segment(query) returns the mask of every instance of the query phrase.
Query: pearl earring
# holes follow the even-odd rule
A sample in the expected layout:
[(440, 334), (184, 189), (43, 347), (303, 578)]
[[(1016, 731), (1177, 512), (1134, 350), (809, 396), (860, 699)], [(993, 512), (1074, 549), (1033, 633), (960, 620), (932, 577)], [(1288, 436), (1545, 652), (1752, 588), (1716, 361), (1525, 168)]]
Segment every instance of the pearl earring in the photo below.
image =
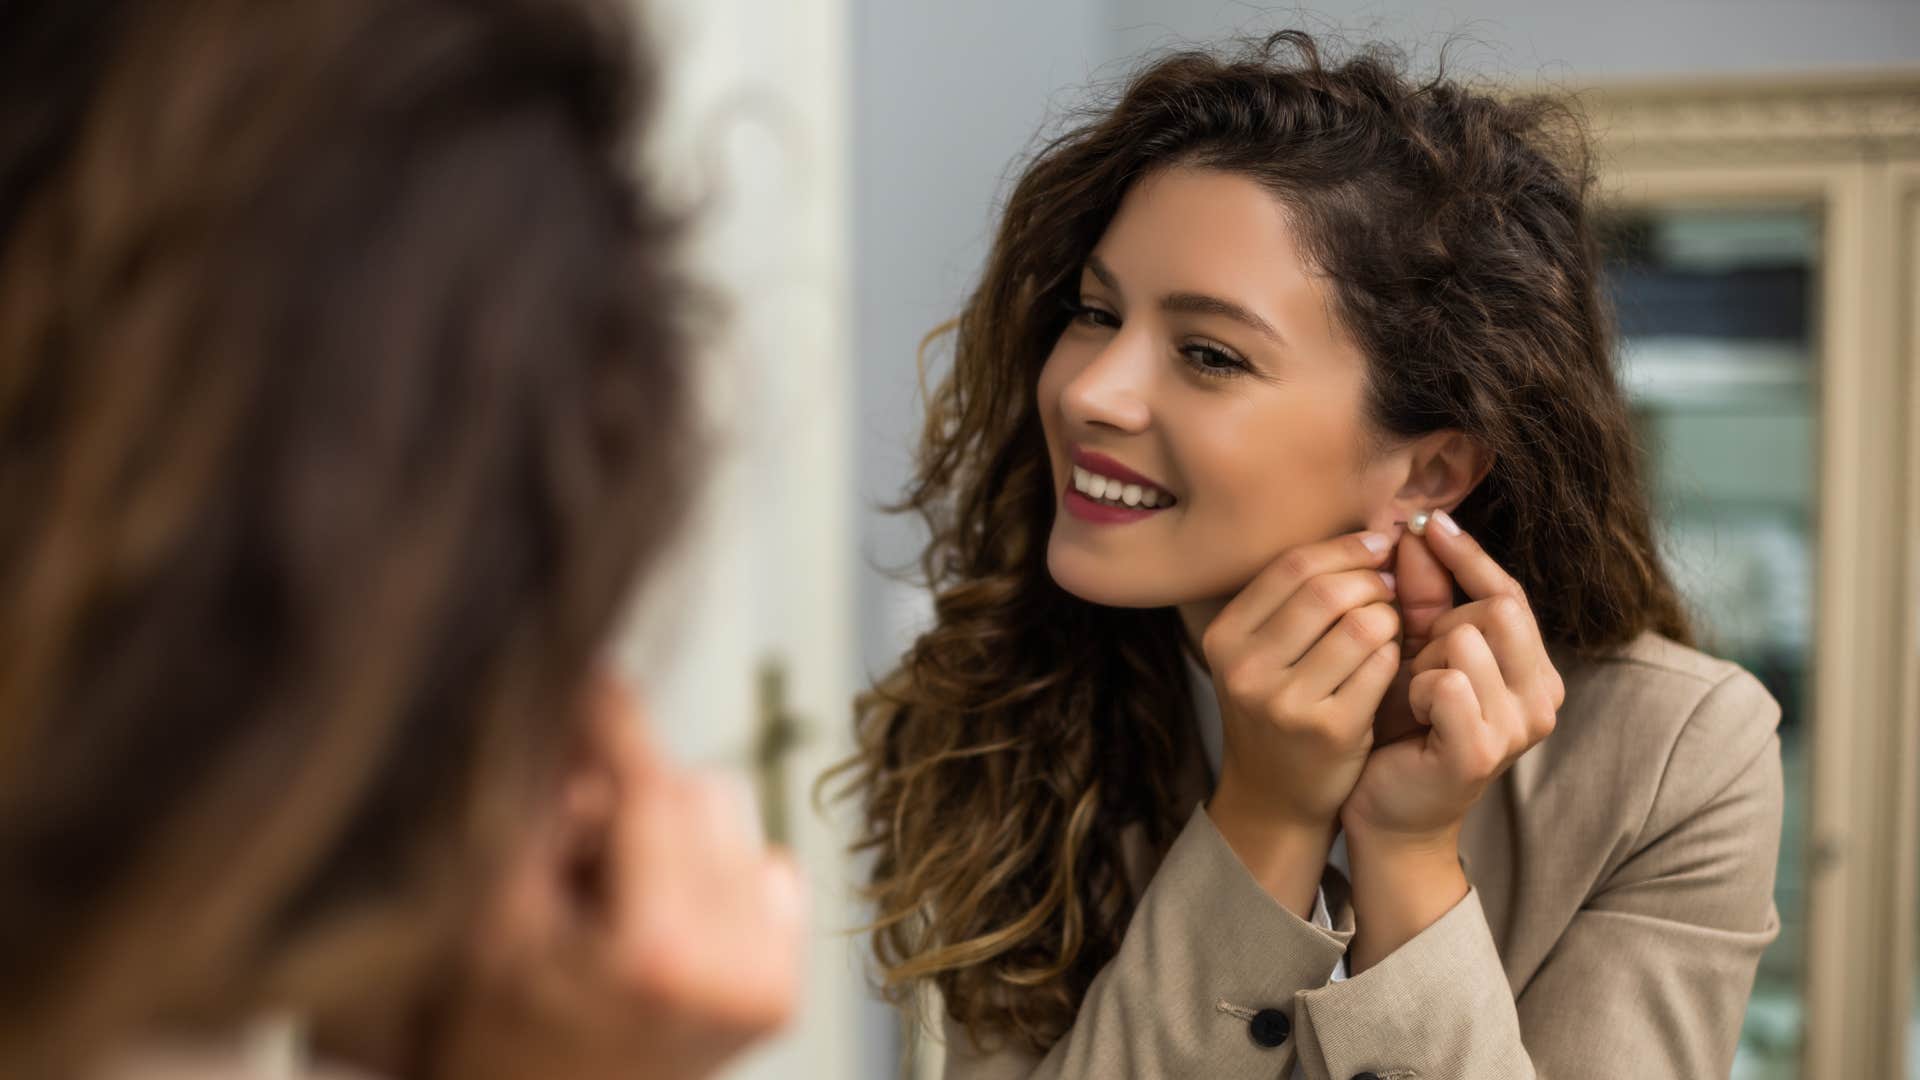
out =
[(1408, 522), (1408, 529), (1413, 535), (1424, 536), (1431, 517), (1430, 512), (1422, 510), (1414, 514)]

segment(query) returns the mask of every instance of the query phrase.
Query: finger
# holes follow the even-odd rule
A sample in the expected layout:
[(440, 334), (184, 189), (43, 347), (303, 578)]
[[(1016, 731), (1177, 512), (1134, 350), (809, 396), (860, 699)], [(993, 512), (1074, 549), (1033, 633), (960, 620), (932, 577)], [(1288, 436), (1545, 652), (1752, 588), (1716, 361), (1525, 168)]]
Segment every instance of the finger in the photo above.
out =
[(775, 925), (790, 927), (796, 931), (805, 926), (808, 906), (806, 883), (799, 866), (791, 856), (782, 851), (769, 853), (766, 863), (766, 894), (769, 899), (769, 914)]
[[(1528, 607), (1509, 596), (1502, 595), (1486, 600), (1474, 601), (1448, 612), (1431, 627), (1432, 640), (1441, 640), (1464, 624), (1476, 626), (1490, 645), (1508, 684), (1517, 688), (1530, 682), (1548, 662), (1536, 620)], [(1414, 666), (1417, 672), (1445, 664), (1438, 651), (1424, 651), (1416, 655)]]
[(1293, 667), (1294, 688), (1305, 701), (1316, 701), (1330, 697), (1385, 645), (1396, 641), (1400, 620), (1392, 605), (1383, 599), (1345, 611), (1325, 630)]
[(757, 880), (766, 850), (751, 839), (737, 792), (716, 775), (663, 769), (624, 801), (608, 851), (604, 918), (617, 979), (637, 992), (687, 1003), (711, 999), (717, 985), (716, 961), (725, 963), (724, 943), (757, 919), (762, 907)]
[(1397, 602), (1402, 614), (1406, 654), (1417, 654), (1435, 635), (1433, 628), (1437, 621), (1454, 608), (1454, 578), (1431, 551), (1421, 537), (1408, 533), (1401, 538), (1396, 550), (1394, 566), (1397, 588)]
[(717, 770), (702, 770), (691, 775), (691, 787), (699, 804), (694, 808), (699, 818), (696, 825), (700, 836), (716, 850), (729, 853), (755, 851), (765, 847), (757, 798), (749, 782), (737, 773)]
[(645, 784), (622, 784), (608, 839), (609, 873), (616, 885), (633, 886), (643, 881), (650, 870), (669, 866), (684, 847), (697, 846), (704, 836), (690, 845), (687, 840), (706, 827), (700, 808), (701, 795), (693, 776), (677, 770), (662, 769), (649, 776)]
[(1480, 706), (1470, 678), (1458, 669), (1444, 668), (1423, 673), (1413, 679), (1412, 692), (1416, 715), (1429, 725), (1427, 748), (1453, 776), (1465, 780), (1477, 778), (1488, 766), (1486, 759), (1490, 756)]
[(1443, 511), (1435, 510), (1423, 537), (1425, 547), (1433, 553), (1460, 585), (1469, 598), (1479, 600), (1501, 595), (1511, 595), (1524, 603), (1526, 599), (1523, 588), (1474, 539), (1463, 532), (1455, 521)]
[(751, 850), (740, 846), (740, 831), (730, 823), (715, 850), (690, 853), (689, 863), (698, 862), (684, 882), (699, 898), (695, 916), (707, 939), (701, 946), (715, 975), (723, 972), (729, 992), (743, 1001), (752, 999), (754, 988), (768, 989), (779, 980), (768, 981), (781, 962), (791, 958), (804, 925), (804, 885), (799, 868), (787, 854), (754, 843)]
[(1346, 680), (1338, 687), (1332, 698), (1338, 705), (1371, 714), (1383, 698), (1400, 671), (1398, 641), (1388, 640), (1365, 658)]
[(1476, 626), (1466, 625), (1455, 629), (1442, 640), (1447, 646), (1452, 668), (1466, 674), (1478, 703), (1483, 729), (1479, 734), (1483, 755), (1473, 763), (1473, 772), (1462, 774), (1464, 779), (1485, 779), (1530, 744), (1524, 717), (1513, 692), (1503, 680), (1495, 657)]
[(769, 1033), (792, 1020), (803, 978), (807, 900), (805, 882), (795, 861), (780, 852), (763, 858), (737, 887), (754, 901), (729, 912), (734, 925), (715, 926), (715, 952), (724, 951), (715, 967), (725, 972), (725, 991), (714, 1003), (727, 1017), (728, 1025), (757, 1036)]
[[(1374, 746), (1383, 746), (1408, 736), (1420, 734), (1424, 731), (1424, 724), (1414, 717), (1410, 686), (1415, 673), (1410, 664), (1402, 662), (1398, 666), (1398, 670), (1383, 695), (1374, 715)], [(1399, 655), (1404, 659), (1405, 651), (1402, 644)]]
[(1511, 710), (1503, 707), (1512, 696), (1490, 647), (1478, 627), (1468, 624), (1456, 628), (1443, 639), (1446, 644), (1451, 667), (1462, 671), (1468, 676), (1484, 720), (1497, 725)]
[[(763, 904), (760, 925), (773, 946), (768, 952), (796, 959), (803, 949), (809, 906), (807, 885), (800, 867), (785, 851), (772, 851), (762, 862), (761, 876)], [(797, 966), (791, 974), (797, 974)]]
[[(1330, 694), (1359, 661), (1385, 640), (1398, 634), (1400, 618), (1392, 606), (1394, 584), (1379, 571), (1358, 570), (1319, 576), (1303, 584), (1279, 611), (1253, 633), (1243, 647), (1247, 655), (1257, 653), (1260, 663), (1279, 669), (1302, 664), (1311, 651), (1330, 637), (1352, 636), (1365, 647), (1336, 656), (1324, 673), (1316, 699)], [(1364, 616), (1357, 613), (1368, 608), (1379, 608)]]
[(666, 1010), (711, 1031), (749, 1038), (783, 1022), (792, 1012), (801, 969), (799, 951), (804, 941), (804, 891), (792, 860), (764, 848), (754, 835), (753, 814), (738, 777), (718, 772), (687, 773), (665, 769), (629, 801), (617, 863), (608, 942), (602, 950), (615, 990), (646, 1007)]
[(644, 903), (653, 886), (667, 882), (667, 894), (683, 891), (686, 877), (709, 876), (728, 867), (743, 867), (762, 852), (749, 804), (737, 781), (719, 773), (661, 767), (648, 776), (643, 784), (624, 787), (608, 844), (614, 904), (626, 907)]
[(1437, 672), (1453, 669), (1437, 669), (1413, 675), (1409, 681), (1408, 690), (1409, 707), (1414, 720), (1423, 727), (1430, 727), (1432, 723), (1431, 714), (1434, 704), (1434, 693), (1441, 680)]
[(1290, 549), (1265, 566), (1213, 619), (1202, 638), (1203, 651), (1210, 665), (1228, 658), (1235, 648), (1271, 617), (1303, 583), (1316, 576), (1358, 569), (1378, 569), (1384, 566), (1392, 549), (1392, 538), (1380, 533), (1353, 533)]
[(715, 779), (720, 796), (726, 801), (725, 820), (752, 848), (763, 848), (766, 844), (765, 823), (758, 792), (750, 780), (739, 772), (720, 772)]

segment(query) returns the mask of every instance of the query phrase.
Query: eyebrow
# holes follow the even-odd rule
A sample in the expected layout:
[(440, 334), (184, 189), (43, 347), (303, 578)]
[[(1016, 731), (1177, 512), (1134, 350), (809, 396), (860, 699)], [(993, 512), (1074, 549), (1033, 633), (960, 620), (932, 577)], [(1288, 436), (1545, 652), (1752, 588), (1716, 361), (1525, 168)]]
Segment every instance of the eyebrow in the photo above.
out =
[[(1227, 299), (1207, 294), (1181, 292), (1167, 295), (1161, 301), (1161, 308), (1167, 312), (1212, 315), (1224, 317), (1241, 323), (1260, 333), (1277, 345), (1285, 347), (1285, 339), (1271, 323), (1243, 306)], [(1123, 292), (1111, 270), (1095, 255), (1089, 255), (1085, 266), (1103, 285), (1117, 293)]]

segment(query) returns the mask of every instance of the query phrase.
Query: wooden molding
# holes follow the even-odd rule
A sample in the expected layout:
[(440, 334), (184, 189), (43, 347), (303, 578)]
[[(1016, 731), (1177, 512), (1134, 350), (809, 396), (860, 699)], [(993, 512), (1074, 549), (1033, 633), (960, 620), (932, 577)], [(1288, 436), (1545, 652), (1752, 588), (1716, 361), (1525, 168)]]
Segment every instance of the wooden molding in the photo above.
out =
[(1826, 163), (1920, 156), (1920, 71), (1864, 75), (1624, 84), (1605, 86), (1574, 94), (1603, 153), (1618, 165), (1723, 164), (1816, 161)]

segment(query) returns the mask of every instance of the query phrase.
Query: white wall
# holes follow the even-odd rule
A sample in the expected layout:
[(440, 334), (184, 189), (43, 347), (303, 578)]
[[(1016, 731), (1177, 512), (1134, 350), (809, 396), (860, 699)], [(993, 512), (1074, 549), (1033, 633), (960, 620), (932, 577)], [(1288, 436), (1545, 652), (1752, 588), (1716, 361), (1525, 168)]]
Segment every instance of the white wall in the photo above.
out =
[(983, 259), (990, 234), (993, 202), (1004, 170), (1034, 133), (1056, 95), (1081, 83), (1110, 50), (1103, 6), (1095, 0), (932, 2), (925, 0), (853, 0), (853, 160), (854, 300), (857, 528), (867, 566), (858, 591), (866, 672), (880, 675), (897, 656), (915, 601), (871, 568), (909, 562), (918, 552), (920, 534), (908, 520), (874, 513), (874, 503), (896, 499), (905, 482), (918, 421), (915, 350), (925, 333), (953, 314)]
[(1322, 0), (1300, 8), (1218, 0), (1106, 0), (1116, 55), (1128, 55), (1174, 36), (1202, 40), (1237, 30), (1277, 29), (1289, 25), (1346, 30), (1356, 38), (1378, 38), (1426, 55), (1435, 44), (1455, 35), (1482, 44), (1471, 51), (1483, 70), (1528, 79), (1543, 75), (1556, 81), (1637, 76), (1694, 75), (1920, 65), (1920, 3), (1915, 0), (1456, 0)]

